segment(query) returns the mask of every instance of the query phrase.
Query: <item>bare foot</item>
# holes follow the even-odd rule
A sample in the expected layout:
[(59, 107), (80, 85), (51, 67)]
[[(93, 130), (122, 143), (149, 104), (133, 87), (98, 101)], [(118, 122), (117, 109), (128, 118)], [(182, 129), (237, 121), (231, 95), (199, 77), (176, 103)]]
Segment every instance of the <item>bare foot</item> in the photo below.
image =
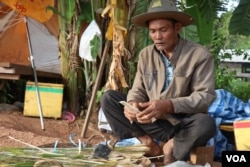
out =
[(160, 147), (150, 136), (146, 135), (144, 136), (138, 137), (138, 140), (141, 141), (142, 144), (144, 144), (150, 148), (150, 150), (144, 154), (146, 155), (144, 156), (151, 157), (158, 156), (162, 154), (162, 151)]
[(175, 159), (173, 155), (173, 145), (174, 147), (173, 139), (170, 139), (169, 141), (165, 143), (163, 147), (164, 159), (164, 165), (170, 164), (171, 163), (175, 161)]

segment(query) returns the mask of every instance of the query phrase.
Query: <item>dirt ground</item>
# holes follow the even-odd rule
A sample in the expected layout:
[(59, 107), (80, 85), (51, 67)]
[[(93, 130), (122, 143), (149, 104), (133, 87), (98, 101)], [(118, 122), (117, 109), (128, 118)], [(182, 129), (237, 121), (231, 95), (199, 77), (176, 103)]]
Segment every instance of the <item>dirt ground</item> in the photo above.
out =
[(0, 110), (0, 147), (28, 147), (24, 144), (13, 139), (16, 139), (21, 141), (35, 146), (44, 147), (53, 147), (56, 141), (58, 140), (57, 147), (75, 147), (70, 141), (69, 136), (73, 136), (72, 138), (75, 143), (78, 143), (79, 138), (83, 142), (84, 142), (90, 146), (95, 145), (104, 140), (104, 138), (108, 139), (111, 135), (106, 133), (101, 133), (98, 129), (97, 122), (98, 124), (97, 115), (99, 113), (93, 112), (91, 115), (87, 130), (85, 136), (81, 137), (81, 134), (84, 123), (84, 118), (77, 117), (75, 121), (71, 123), (68, 123), (67, 120), (50, 118), (43, 118), (44, 130), (42, 130), (41, 122), (39, 117), (32, 117), (24, 116), (22, 111), (14, 110), (13, 109), (4, 111)]
[[(26, 143), (42, 148), (53, 148), (57, 139), (58, 141), (57, 148), (65, 148), (76, 147), (70, 141), (69, 136), (73, 134), (73, 141), (77, 144), (79, 139), (90, 147), (93, 147), (106, 139), (110, 139), (112, 136), (111, 134), (99, 131), (98, 126), (98, 113), (94, 111), (91, 115), (90, 120), (88, 127), (85, 137), (81, 137), (81, 134), (85, 119), (77, 117), (75, 121), (69, 124), (66, 120), (61, 119), (45, 118), (43, 120), (45, 129), (42, 131), (40, 119), (39, 117), (32, 117), (24, 116), (22, 111), (10, 109), (3, 111), (0, 103), (0, 147), (12, 147), (10, 148), (19, 147), (23, 147), (25, 148), (30, 147), (20, 142)], [(214, 162), (213, 167), (221, 167), (221, 163)], [(13, 140), (15, 139), (20, 141)]]

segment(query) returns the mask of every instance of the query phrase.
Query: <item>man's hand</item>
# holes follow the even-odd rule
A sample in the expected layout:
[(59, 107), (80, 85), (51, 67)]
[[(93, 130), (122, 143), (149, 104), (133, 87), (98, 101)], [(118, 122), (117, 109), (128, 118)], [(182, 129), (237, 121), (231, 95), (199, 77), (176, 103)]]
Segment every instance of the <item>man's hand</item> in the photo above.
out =
[(154, 100), (152, 101), (143, 103), (139, 103), (139, 107), (145, 109), (140, 112), (141, 113), (136, 114), (136, 118), (139, 123), (145, 124), (155, 122), (152, 120), (156, 119), (160, 119), (164, 118), (165, 114), (173, 112), (173, 106), (171, 101), (169, 100)]
[(124, 112), (125, 116), (131, 123), (138, 120), (136, 118), (136, 114), (137, 114), (139, 113), (138, 104), (137, 102), (130, 102), (129, 104), (134, 108), (136, 109), (131, 109), (131, 108), (125, 105), (124, 108)]

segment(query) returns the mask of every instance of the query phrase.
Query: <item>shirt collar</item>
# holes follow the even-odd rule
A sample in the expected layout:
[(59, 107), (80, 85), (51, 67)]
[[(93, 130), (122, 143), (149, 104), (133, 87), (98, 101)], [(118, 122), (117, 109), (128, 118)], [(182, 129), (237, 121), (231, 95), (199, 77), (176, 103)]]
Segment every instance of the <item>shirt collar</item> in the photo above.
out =
[[(174, 67), (175, 67), (180, 55), (182, 49), (186, 41), (186, 40), (180, 37), (175, 49), (175, 50), (172, 55), (170, 59), (169, 60)], [(156, 50), (159, 54), (160, 55), (161, 55), (161, 51), (159, 50), (154, 46), (154, 50)]]

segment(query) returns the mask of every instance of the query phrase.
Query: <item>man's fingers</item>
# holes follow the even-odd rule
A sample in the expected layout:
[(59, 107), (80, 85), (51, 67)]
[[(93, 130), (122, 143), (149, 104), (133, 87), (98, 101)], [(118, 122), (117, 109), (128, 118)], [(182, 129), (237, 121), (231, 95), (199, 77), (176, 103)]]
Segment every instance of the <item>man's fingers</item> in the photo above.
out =
[(148, 108), (146, 107), (150, 106), (150, 102), (142, 102), (144, 103), (139, 103), (139, 106), (142, 108)]

